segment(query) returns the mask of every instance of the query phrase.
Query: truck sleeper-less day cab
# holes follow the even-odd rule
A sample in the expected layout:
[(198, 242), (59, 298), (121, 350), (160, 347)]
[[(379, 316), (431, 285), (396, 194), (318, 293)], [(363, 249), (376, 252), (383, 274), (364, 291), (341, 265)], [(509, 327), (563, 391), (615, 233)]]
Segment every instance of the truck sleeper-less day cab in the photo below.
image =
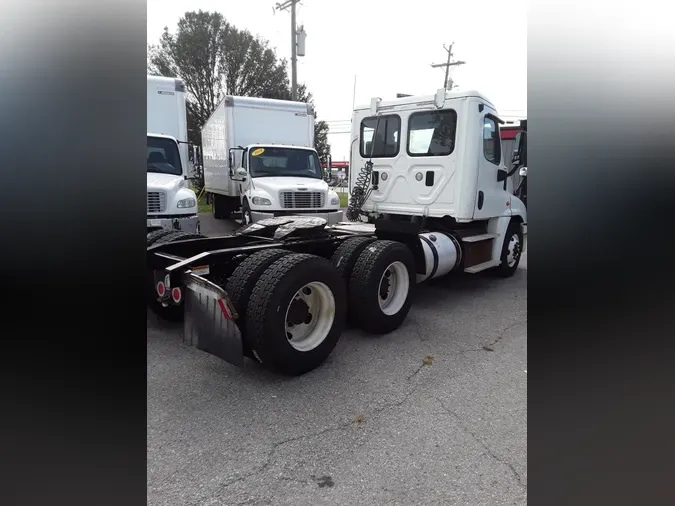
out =
[[(499, 119), (493, 105), (481, 93), (437, 91), (436, 95), (409, 97), (388, 101), (373, 99), (369, 107), (356, 108), (352, 120), (349, 221), (329, 226), (324, 218), (284, 216), (259, 221), (231, 236), (191, 240), (177, 236), (148, 241), (148, 302), (161, 318), (184, 319), (186, 343), (237, 365), (247, 356), (281, 373), (296, 375), (316, 368), (330, 355), (347, 321), (366, 331), (382, 335), (397, 329), (409, 313), (416, 284), (457, 270), (472, 273), (488, 270), (504, 278), (513, 275), (518, 267), (527, 231), (526, 207), (505, 189), (506, 180), (519, 166), (508, 169), (501, 155)], [(513, 160), (521, 160), (524, 136), (520, 136)]]
[(212, 194), (213, 212), (216, 219), (227, 218), (240, 207), (244, 225), (269, 217), (301, 214), (324, 218), (329, 223), (336, 223), (342, 219), (338, 196), (324, 180), (323, 170), (314, 147), (314, 113), (310, 104), (261, 98), (226, 96), (202, 128), (202, 153), (206, 191)]
[(196, 194), (189, 188), (188, 173), (189, 169), (185, 91), (182, 81), (178, 79), (147, 75), (147, 226), (148, 232), (156, 230), (176, 230), (192, 233), (199, 233), (199, 220)]

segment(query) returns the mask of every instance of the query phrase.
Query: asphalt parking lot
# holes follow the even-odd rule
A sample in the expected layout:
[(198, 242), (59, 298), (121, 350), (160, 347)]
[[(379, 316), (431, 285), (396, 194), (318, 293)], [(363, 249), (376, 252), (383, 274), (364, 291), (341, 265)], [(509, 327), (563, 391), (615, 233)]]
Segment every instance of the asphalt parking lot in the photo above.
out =
[[(148, 312), (147, 368), (148, 505), (447, 505), (451, 504), (474, 505), (527, 504), (527, 252), (515, 276), (505, 280), (482, 275), (449, 276), (418, 287), (414, 305), (404, 325), (391, 335), (373, 337), (352, 329), (346, 331), (329, 359), (319, 368), (299, 378), (286, 378), (269, 373), (249, 360), (240, 369), (181, 343), (181, 328), (162, 323)], [(207, 215), (202, 219), (202, 232), (211, 235), (237, 229), (237, 224), (218, 222)]]

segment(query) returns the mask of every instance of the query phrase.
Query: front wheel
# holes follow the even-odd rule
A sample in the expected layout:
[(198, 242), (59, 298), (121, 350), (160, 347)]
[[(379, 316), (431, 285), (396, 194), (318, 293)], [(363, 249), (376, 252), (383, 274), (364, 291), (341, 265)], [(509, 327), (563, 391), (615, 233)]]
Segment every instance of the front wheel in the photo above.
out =
[(523, 245), (523, 236), (520, 230), (520, 224), (516, 223), (511, 223), (507, 229), (504, 240), (501, 256), (501, 264), (493, 269), (494, 274), (500, 277), (510, 277), (516, 272), (521, 258)]
[(278, 259), (260, 276), (250, 297), (246, 313), (246, 330), (247, 338), (257, 359), (264, 365), (284, 374), (301, 375), (316, 368), (325, 361), (335, 347), (344, 327), (346, 311), (346, 290), (342, 279), (328, 260), (317, 256), (305, 254), (289, 254)]

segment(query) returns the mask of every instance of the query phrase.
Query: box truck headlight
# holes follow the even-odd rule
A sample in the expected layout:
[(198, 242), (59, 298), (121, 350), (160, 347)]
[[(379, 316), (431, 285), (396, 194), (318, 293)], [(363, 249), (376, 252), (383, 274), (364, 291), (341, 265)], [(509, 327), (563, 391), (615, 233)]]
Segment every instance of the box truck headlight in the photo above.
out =
[(251, 202), (255, 205), (271, 205), (271, 201), (269, 199), (260, 197), (253, 197)]
[(182, 209), (187, 208), (192, 208), (196, 206), (197, 204), (195, 199), (193, 198), (187, 198), (185, 199), (179, 200), (177, 203), (177, 207)]
[(340, 201), (339, 202), (339, 197), (336, 195), (332, 197), (330, 202), (332, 206), (333, 205), (339, 205)]

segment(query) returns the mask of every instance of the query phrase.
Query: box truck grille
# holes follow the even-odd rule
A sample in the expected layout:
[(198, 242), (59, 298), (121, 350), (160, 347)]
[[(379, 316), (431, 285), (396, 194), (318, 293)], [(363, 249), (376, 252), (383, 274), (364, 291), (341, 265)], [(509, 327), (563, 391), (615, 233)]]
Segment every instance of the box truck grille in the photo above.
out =
[(325, 195), (323, 192), (287, 191), (282, 191), (280, 194), (280, 200), (283, 208), (297, 209), (318, 208), (322, 208), (324, 204)]
[(147, 192), (147, 214), (158, 213), (162, 213), (166, 211), (166, 192)]

